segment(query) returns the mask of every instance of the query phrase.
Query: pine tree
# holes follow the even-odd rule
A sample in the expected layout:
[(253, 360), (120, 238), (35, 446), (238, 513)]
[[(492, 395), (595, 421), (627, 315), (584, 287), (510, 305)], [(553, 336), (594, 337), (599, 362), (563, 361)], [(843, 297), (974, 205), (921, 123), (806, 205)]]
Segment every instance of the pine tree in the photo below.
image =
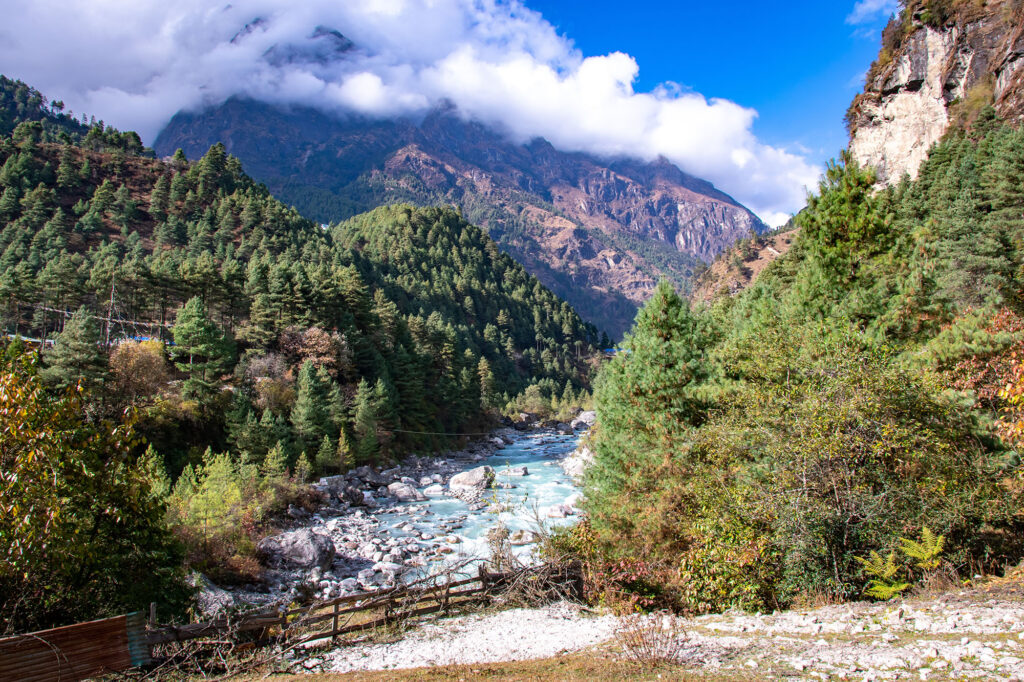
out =
[(338, 468), (339, 462), (336, 449), (329, 436), (324, 435), (322, 439), (316, 455), (316, 469), (321, 472), (333, 471)]
[(355, 448), (349, 435), (347, 430), (342, 428), (339, 435), (335, 460), (340, 467), (340, 471), (344, 473), (354, 468), (356, 463), (355, 456)]
[(101, 346), (101, 333), (100, 326), (84, 305), (67, 322), (63, 331), (58, 337), (53, 350), (47, 357), (48, 368), (43, 372), (44, 379), (53, 386), (63, 390), (79, 384), (87, 390), (93, 390), (103, 385), (109, 374), (107, 355)]
[(479, 381), (480, 391), (480, 406), (483, 410), (487, 410), (496, 407), (498, 394), (494, 374), (486, 358), (480, 358), (477, 367), (477, 373)]
[(56, 181), (59, 188), (66, 190), (74, 189), (80, 183), (79, 170), (76, 166), (71, 145), (69, 145), (63, 147), (57, 172)]
[(364, 377), (358, 384), (354, 406), (355, 458), (358, 463), (376, 462), (379, 454), (378, 421), (378, 411), (375, 399), (374, 390)]
[(189, 373), (190, 377), (183, 389), (183, 394), (199, 399), (211, 395), (214, 390), (214, 383), (218, 374), (227, 370), (234, 358), (233, 346), (216, 325), (209, 319), (205, 306), (198, 297), (193, 297), (179, 311), (172, 331), (175, 343), (175, 363), (179, 370)]
[(291, 415), (291, 422), (299, 439), (309, 447), (314, 446), (321, 438), (326, 436), (330, 426), (330, 399), (329, 378), (324, 370), (315, 368), (312, 362), (308, 360), (301, 367), (298, 378), (298, 394)]
[(661, 281), (647, 304), (638, 313), (633, 330), (623, 343), (625, 350), (604, 368), (595, 396), (601, 429), (594, 440), (595, 461), (588, 473), (594, 515), (626, 522), (643, 501), (628, 496), (630, 482), (647, 478), (680, 450), (689, 429), (703, 421), (706, 405), (697, 392), (708, 374), (703, 351), (708, 342), (700, 320), (691, 312), (689, 306), (666, 281)]
[(287, 476), (287, 457), (283, 443), (279, 441), (269, 450), (261, 466), (261, 475), (265, 483), (272, 483), (279, 482)]
[(313, 472), (313, 468), (305, 451), (303, 451), (296, 462), (294, 474), (294, 478), (300, 483), (307, 483), (312, 478)]
[(149, 212), (154, 219), (158, 221), (163, 221), (167, 219), (167, 214), (170, 198), (170, 184), (166, 175), (162, 174), (155, 183), (150, 195)]

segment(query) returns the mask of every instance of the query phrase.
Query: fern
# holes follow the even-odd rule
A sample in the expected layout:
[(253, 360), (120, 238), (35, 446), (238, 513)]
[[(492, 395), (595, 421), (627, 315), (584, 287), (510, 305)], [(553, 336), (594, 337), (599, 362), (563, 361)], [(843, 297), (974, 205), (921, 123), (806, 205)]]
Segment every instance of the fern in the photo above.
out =
[(909, 588), (909, 583), (896, 579), (896, 575), (899, 571), (899, 567), (895, 562), (896, 554), (892, 551), (885, 560), (875, 551), (871, 551), (867, 560), (861, 557), (855, 557), (863, 566), (866, 574), (875, 577), (869, 581), (864, 593), (873, 598), (885, 601), (893, 598)]
[(935, 535), (926, 525), (922, 530), (920, 541), (900, 537), (902, 552), (910, 559), (916, 561), (915, 566), (925, 571), (934, 571), (939, 567), (945, 543), (944, 535)]

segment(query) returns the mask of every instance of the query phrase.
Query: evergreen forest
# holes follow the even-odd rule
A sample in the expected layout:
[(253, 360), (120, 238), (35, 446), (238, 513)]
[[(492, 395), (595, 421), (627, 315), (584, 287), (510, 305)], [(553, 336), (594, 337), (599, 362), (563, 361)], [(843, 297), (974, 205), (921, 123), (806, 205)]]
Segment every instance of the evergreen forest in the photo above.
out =
[[(620, 355), (601, 369), (594, 391), (599, 423), (588, 444), (596, 457), (585, 484), (590, 520), (558, 538), (557, 547), (592, 563), (596, 585), (642, 606), (710, 613), (736, 606), (761, 612), (794, 605), (863, 598), (878, 561), (918, 537), (944, 537), (943, 565), (959, 576), (1001, 571), (1024, 557), (1024, 470), (1020, 454), (1024, 421), (1024, 131), (999, 121), (989, 106), (968, 130), (953, 129), (932, 149), (918, 176), (877, 192), (874, 174), (844, 153), (828, 170), (795, 223), (799, 230), (791, 250), (771, 264), (750, 287), (733, 296), (724, 293), (707, 305), (688, 304), (665, 282), (639, 315)], [(874, 594), (894, 594), (925, 577), (918, 565), (895, 563)]]
[(0, 321), (6, 334), (0, 403), (1, 428), (19, 437), (0, 448), (0, 537), (4, 537), (0, 609), (9, 628), (24, 630), (125, 611), (156, 596), (170, 610), (186, 606), (185, 568), (202, 569), (220, 581), (252, 579), (259, 573), (251, 552), (263, 529), (289, 505), (316, 507), (304, 482), (364, 464), (383, 465), (414, 452), (434, 452), (490, 431), (504, 413), (524, 407), (547, 414), (588, 400), (589, 379), (601, 335), (453, 209), (388, 206), (335, 225), (317, 225), (277, 201), (217, 144), (193, 163), (180, 154), (156, 161), (132, 133), (79, 123), (23, 83), (5, 80), (0, 88), (8, 131), (0, 140)]

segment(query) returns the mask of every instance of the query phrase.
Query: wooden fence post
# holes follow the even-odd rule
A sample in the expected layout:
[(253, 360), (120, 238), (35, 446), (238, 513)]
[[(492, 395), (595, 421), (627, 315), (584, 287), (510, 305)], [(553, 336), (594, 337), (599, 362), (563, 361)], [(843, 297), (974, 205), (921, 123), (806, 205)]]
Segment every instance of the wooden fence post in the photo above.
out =
[(336, 641), (337, 636), (339, 627), (339, 614), (340, 606), (339, 602), (335, 601), (333, 611), (332, 641)]
[(488, 575), (486, 569), (482, 564), (478, 568), (479, 579), (481, 583), (482, 589), (485, 595), (489, 589), (489, 584)]

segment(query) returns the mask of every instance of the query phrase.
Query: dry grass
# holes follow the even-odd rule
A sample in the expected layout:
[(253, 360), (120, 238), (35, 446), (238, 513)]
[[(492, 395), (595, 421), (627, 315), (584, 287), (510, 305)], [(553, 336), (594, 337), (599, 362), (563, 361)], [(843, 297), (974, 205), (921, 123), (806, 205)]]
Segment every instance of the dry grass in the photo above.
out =
[(682, 627), (680, 618), (666, 613), (647, 615), (634, 615), (623, 617), (615, 632), (615, 640), (621, 650), (623, 657), (640, 670), (648, 671), (683, 663), (687, 642), (687, 637)]
[(394, 680), (419, 682), (477, 680), (502, 681), (523, 680), (528, 681), (609, 682), (651, 680), (667, 680), (729, 682), (750, 679), (749, 675), (703, 674), (682, 671), (675, 666), (667, 665), (642, 671), (628, 661), (614, 660), (593, 652), (526, 661), (445, 666), (399, 670), (306, 675), (277, 675), (266, 678), (261, 674), (237, 679), (249, 682), (266, 679), (276, 682), (381, 682)]

